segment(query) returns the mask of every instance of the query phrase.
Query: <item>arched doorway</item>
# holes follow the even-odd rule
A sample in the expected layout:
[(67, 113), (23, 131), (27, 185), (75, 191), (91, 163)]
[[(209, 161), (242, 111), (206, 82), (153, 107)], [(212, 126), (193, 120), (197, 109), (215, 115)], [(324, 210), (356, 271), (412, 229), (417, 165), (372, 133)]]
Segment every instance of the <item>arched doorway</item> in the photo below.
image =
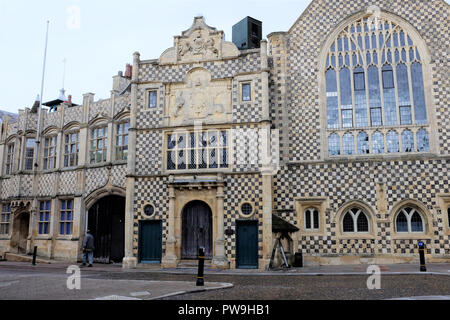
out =
[(200, 247), (205, 247), (205, 255), (206, 259), (212, 259), (213, 254), (212, 227), (212, 212), (210, 207), (205, 202), (199, 201), (193, 201), (188, 203), (183, 210), (182, 217), (182, 259), (197, 259), (198, 255), (198, 251)]
[(95, 244), (94, 257), (94, 261), (98, 263), (109, 263), (114, 262), (121, 263), (124, 257), (125, 239), (125, 198), (117, 195), (109, 195), (98, 200), (91, 206), (88, 212), (88, 228), (94, 237)]
[(11, 243), (11, 247), (17, 249), (17, 253), (22, 254), (27, 254), (27, 244), (29, 232), (30, 214), (25, 211), (15, 216), (13, 221), (13, 225)]

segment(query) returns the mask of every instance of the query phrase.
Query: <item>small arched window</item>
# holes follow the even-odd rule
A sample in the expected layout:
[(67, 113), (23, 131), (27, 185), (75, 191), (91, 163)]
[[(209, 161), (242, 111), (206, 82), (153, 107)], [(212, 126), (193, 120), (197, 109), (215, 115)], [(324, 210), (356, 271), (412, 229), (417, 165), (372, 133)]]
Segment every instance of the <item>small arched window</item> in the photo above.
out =
[(396, 232), (401, 233), (424, 232), (425, 228), (424, 225), (424, 221), (422, 215), (419, 211), (414, 208), (410, 207), (404, 207), (398, 212), (395, 220)]
[(369, 221), (367, 216), (364, 211), (358, 208), (352, 208), (345, 213), (342, 220), (342, 229), (344, 233), (352, 233), (356, 232), (365, 233), (369, 232)]
[(308, 230), (318, 230), (319, 228), (319, 211), (316, 209), (314, 208), (310, 208), (305, 211), (305, 229)]
[[(365, 17), (351, 22), (344, 27), (328, 48), (324, 72), (326, 87), (327, 134), (329, 150), (329, 156), (363, 154), (375, 154), (419, 152), (429, 152), (428, 136), (430, 132), (426, 105), (423, 62), (417, 45), (406, 29), (390, 20), (388, 14), (381, 13), (381, 17), (374, 21)], [(402, 129), (409, 126), (415, 130), (399, 130), (400, 125)], [(342, 147), (338, 142), (337, 136), (342, 138)], [(415, 126), (420, 126), (416, 132)]]

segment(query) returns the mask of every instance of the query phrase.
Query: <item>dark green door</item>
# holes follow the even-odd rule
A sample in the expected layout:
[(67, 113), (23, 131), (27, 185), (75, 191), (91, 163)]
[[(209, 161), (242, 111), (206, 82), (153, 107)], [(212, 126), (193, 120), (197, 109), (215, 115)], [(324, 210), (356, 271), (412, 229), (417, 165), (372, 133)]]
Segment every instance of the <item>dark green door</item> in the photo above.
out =
[(257, 221), (237, 221), (237, 236), (236, 240), (237, 242), (236, 246), (237, 250), (237, 268), (252, 269), (258, 269), (258, 226)]
[(160, 263), (162, 254), (162, 225), (161, 221), (140, 221), (139, 230), (140, 239), (139, 244), (139, 263)]

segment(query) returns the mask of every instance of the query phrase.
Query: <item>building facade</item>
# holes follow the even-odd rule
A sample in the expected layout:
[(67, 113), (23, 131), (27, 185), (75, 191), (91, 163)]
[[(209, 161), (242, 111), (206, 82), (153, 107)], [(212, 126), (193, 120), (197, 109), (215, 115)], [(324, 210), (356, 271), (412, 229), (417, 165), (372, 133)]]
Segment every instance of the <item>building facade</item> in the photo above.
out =
[(448, 261), (450, 254), (449, 119), (449, 6), (442, 0), (418, 1), (314, 0), (288, 31), (270, 33), (257, 49), (239, 50), (234, 43), (225, 41), (223, 33), (207, 25), (202, 17), (195, 17), (192, 27), (174, 38), (174, 45), (155, 60), (142, 60), (138, 52), (134, 54), (132, 68), (126, 77), (115, 75), (110, 99), (94, 101), (94, 94), (85, 94), (81, 106), (60, 105), (55, 112), (43, 112), (41, 120), (29, 108), (20, 112), (16, 123), (4, 118), (0, 146), (1, 187), (0, 252), (29, 253), (35, 245), (40, 256), (77, 261), (81, 254), (81, 245), (86, 229), (90, 229), (96, 239), (96, 260), (122, 262), (124, 267), (134, 267), (139, 263), (160, 263), (162, 267), (175, 267), (184, 261), (196, 258), (198, 247), (204, 247), (207, 259), (217, 268), (265, 268), (273, 258), (274, 246), (279, 234), (272, 231), (273, 214), (299, 230), (288, 234), (290, 253), (302, 250), (306, 264), (391, 263), (418, 260), (417, 242), (424, 241), (428, 260)]

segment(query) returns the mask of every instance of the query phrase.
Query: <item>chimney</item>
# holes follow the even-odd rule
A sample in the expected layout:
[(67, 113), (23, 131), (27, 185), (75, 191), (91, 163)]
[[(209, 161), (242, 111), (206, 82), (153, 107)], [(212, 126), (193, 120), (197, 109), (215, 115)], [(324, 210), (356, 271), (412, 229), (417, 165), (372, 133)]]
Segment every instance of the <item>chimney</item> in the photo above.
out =
[(126, 64), (125, 78), (127, 78), (131, 79), (132, 77), (132, 66), (130, 64)]
[(68, 95), (68, 106), (71, 107), (72, 107), (72, 95)]

